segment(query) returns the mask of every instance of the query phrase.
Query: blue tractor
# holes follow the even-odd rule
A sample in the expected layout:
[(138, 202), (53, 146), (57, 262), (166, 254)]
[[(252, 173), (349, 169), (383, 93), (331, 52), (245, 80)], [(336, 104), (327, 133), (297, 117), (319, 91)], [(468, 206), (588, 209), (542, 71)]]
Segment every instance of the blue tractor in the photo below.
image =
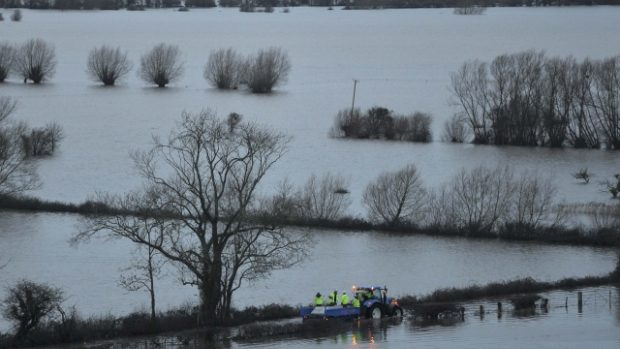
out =
[(377, 319), (388, 316), (403, 317), (403, 311), (395, 298), (389, 297), (387, 295), (387, 288), (379, 286), (369, 287), (354, 287), (353, 288), (356, 297), (360, 299), (362, 304), (361, 311), (361, 315), (367, 318)]
[(301, 307), (300, 314), (304, 319), (309, 319), (316, 318), (320, 319), (339, 318), (359, 318), (361, 317), (374, 319), (378, 319), (389, 316), (402, 317), (403, 311), (395, 298), (387, 297), (387, 288), (378, 286), (372, 287), (359, 287), (353, 286), (353, 290), (354, 296), (360, 300), (361, 307), (334, 305)]

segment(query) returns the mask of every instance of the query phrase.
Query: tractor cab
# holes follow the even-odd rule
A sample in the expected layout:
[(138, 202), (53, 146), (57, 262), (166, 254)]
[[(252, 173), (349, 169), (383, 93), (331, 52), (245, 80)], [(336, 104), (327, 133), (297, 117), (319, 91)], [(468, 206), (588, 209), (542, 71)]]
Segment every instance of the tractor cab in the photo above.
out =
[(361, 314), (369, 318), (380, 318), (384, 316), (402, 316), (403, 313), (396, 299), (387, 296), (387, 287), (375, 286), (365, 287), (367, 286), (353, 286), (352, 289), (354, 294), (360, 301), (362, 307)]

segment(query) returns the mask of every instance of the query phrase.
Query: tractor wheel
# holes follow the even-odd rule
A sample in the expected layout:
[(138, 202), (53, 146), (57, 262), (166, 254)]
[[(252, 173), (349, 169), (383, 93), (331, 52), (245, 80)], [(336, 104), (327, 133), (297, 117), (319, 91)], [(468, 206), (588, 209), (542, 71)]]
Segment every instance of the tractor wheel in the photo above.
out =
[(380, 306), (376, 305), (373, 305), (368, 311), (368, 317), (372, 319), (381, 319), (383, 315), (383, 312)]
[(393, 317), (403, 317), (403, 310), (399, 307), (394, 307), (392, 314)]

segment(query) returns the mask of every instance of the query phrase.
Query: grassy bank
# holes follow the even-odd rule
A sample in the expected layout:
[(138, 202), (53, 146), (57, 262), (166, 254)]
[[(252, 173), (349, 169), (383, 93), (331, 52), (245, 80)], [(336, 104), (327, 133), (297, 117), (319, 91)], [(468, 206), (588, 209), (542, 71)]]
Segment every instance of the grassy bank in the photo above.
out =
[[(0, 348), (12, 348), (60, 344), (150, 335), (196, 329), (200, 329), (201, 336), (218, 333), (218, 328), (206, 328), (198, 326), (198, 309), (194, 307), (187, 307), (160, 314), (154, 324), (147, 313), (135, 313), (119, 318), (115, 318), (111, 316), (82, 319), (74, 312), (66, 316), (64, 320), (58, 319), (46, 323), (33, 331), (24, 340), (17, 340), (9, 335), (0, 335)], [(406, 309), (412, 309), (420, 305), (437, 305), (519, 294), (535, 293), (560, 289), (571, 289), (620, 283), (620, 256), (615, 269), (607, 275), (598, 277), (569, 278), (554, 282), (540, 282), (528, 278), (479, 286), (439, 289), (428, 295), (420, 297), (414, 296), (406, 296), (399, 298), (399, 303)], [(234, 311), (231, 318), (225, 326), (239, 326), (235, 339), (246, 339), (308, 333), (316, 333), (317, 326), (328, 325), (320, 331), (328, 329), (337, 330), (346, 328), (347, 323), (336, 325), (332, 323), (310, 324), (295, 322), (280, 324), (257, 322), (294, 318), (298, 316), (299, 310), (293, 306), (272, 304), (260, 307), (250, 307), (240, 311)]]
[[(30, 332), (26, 338), (19, 340), (8, 334), (0, 335), (0, 348), (13, 348), (62, 344), (150, 335), (194, 329), (200, 329), (203, 334), (207, 332), (217, 333), (217, 328), (206, 329), (198, 324), (198, 308), (190, 306), (158, 314), (156, 321), (151, 321), (150, 316), (147, 312), (139, 312), (120, 317), (107, 316), (86, 318), (82, 318), (74, 311), (58, 319), (47, 322)], [(277, 320), (296, 317), (300, 312), (297, 308), (286, 305), (271, 304), (259, 307), (249, 307), (242, 310), (233, 310), (231, 318), (225, 323), (224, 327), (238, 326), (262, 321)]]
[[(501, 227), (498, 232), (483, 232), (434, 226), (420, 226), (413, 224), (390, 225), (372, 223), (362, 218), (345, 217), (335, 220), (319, 220), (274, 216), (263, 213), (252, 218), (263, 223), (288, 226), (356, 231), (368, 231), (372, 230), (397, 234), (420, 234), (432, 236), (442, 236), (467, 237), (513, 241), (532, 241), (561, 244), (609, 247), (620, 247), (620, 231), (616, 229), (602, 228), (595, 229), (571, 228), (561, 226), (547, 227), (531, 227), (508, 224)], [(101, 202), (89, 201), (77, 204), (43, 200), (36, 198), (22, 196), (18, 197), (2, 195), (0, 199), (0, 210), (9, 210), (33, 212), (72, 213), (87, 215), (93, 214), (110, 215), (130, 215), (135, 212), (115, 208)]]
[(417, 304), (432, 303), (444, 303), (461, 302), (487, 298), (491, 298), (516, 294), (543, 292), (560, 289), (571, 289), (620, 283), (620, 255), (615, 269), (607, 275), (601, 276), (589, 276), (581, 278), (568, 278), (553, 282), (542, 282), (529, 278), (520, 279), (512, 281), (491, 283), (486, 285), (475, 285), (464, 288), (451, 288), (439, 289), (428, 295), (420, 297), (414, 296), (406, 296), (399, 298), (399, 303), (406, 308), (411, 308)]

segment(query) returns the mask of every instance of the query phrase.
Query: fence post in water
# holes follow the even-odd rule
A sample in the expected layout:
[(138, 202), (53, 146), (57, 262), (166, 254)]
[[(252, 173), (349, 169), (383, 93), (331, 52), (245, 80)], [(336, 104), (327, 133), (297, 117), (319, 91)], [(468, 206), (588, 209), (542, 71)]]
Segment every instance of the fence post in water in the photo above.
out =
[(609, 293), (609, 308), (612, 309), (612, 293), (610, 288)]
[(502, 303), (500, 302), (497, 303), (497, 308), (498, 318), (501, 318), (502, 316)]
[(568, 297), (566, 297), (565, 300), (565, 308), (568, 308)]
[(464, 307), (460, 307), (460, 311), (461, 321), (464, 321), (465, 312), (465, 308)]
[(479, 314), (481, 319), (484, 318), (484, 307), (485, 306), (481, 305), (480, 306)]
[(577, 293), (578, 299), (578, 312), (580, 313), (582, 312), (583, 302), (583, 296), (581, 291)]

